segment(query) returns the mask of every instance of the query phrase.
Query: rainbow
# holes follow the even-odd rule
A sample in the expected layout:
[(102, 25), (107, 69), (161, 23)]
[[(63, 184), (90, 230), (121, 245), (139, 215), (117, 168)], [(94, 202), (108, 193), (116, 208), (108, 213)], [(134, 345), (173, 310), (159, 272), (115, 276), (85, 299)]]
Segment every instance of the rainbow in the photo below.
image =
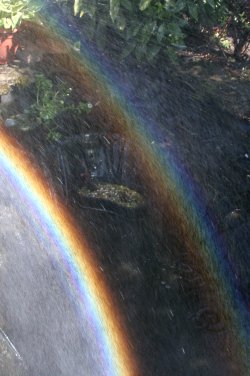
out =
[[(202, 200), (197, 198), (196, 190), (186, 173), (179, 167), (178, 162), (171, 153), (163, 152), (157, 147), (152, 146), (151, 141), (156, 133), (161, 136), (156, 124), (149, 123), (133, 106), (124, 95), (121, 85), (112, 74), (112, 69), (98, 63), (97, 56), (85, 40), (83, 44), (83, 52), (79, 54), (73, 51), (68, 42), (58, 34), (59, 23), (54, 18), (50, 24), (43, 19), (43, 25), (25, 24), (25, 30), (31, 33), (38, 46), (48, 53), (54, 53), (54, 60), (68, 72), (68, 79), (78, 83), (79, 87), (84, 88), (84, 97), (99, 103), (95, 108), (95, 116), (101, 124), (109, 124), (109, 129), (122, 133), (135, 141), (138, 147), (134, 152), (134, 157), (140, 158), (143, 182), (149, 193), (157, 197), (158, 204), (169, 217), (177, 237), (185, 247), (191, 259), (197, 263), (207, 282), (213, 288), (218, 307), (230, 323), (232, 333), (230, 339), (231, 352), (239, 359), (246, 375), (249, 365), (250, 353), (249, 332), (249, 313), (239, 292), (234, 283), (231, 267), (224, 257), (224, 247), (214, 235), (209, 223), (202, 216)], [(122, 376), (139, 374), (128, 344), (129, 340), (125, 335), (125, 330), (113, 305), (111, 295), (98, 270), (87, 243), (67, 211), (59, 201), (53, 202), (43, 178), (27, 159), (24, 153), (1, 128), (0, 141), (0, 162), (15, 179), (20, 187), (30, 199), (43, 221), (53, 234), (74, 277), (75, 285), (79, 290), (79, 296), (87, 294), (89, 303), (96, 318), (96, 324), (106, 350), (108, 362), (113, 364), (113, 373)], [(61, 19), (60, 28), (64, 28), (66, 36), (68, 27)], [(63, 51), (64, 58), (60, 57)]]
[(51, 196), (49, 187), (37, 169), (27, 158), (24, 151), (20, 147), (5, 131), (1, 126), (0, 131), (0, 172), (5, 174), (18, 192), (21, 198), (28, 202), (34, 214), (34, 219), (39, 226), (60, 251), (60, 255), (64, 265), (71, 277), (70, 289), (74, 291), (78, 297), (79, 303), (88, 308), (88, 316), (96, 338), (101, 347), (106, 375), (119, 376), (139, 375), (129, 345), (129, 340), (126, 336), (121, 316), (114, 306), (111, 294), (104, 282), (100, 270), (93, 259), (88, 245), (81, 233), (77, 229), (77, 225), (60, 202)]

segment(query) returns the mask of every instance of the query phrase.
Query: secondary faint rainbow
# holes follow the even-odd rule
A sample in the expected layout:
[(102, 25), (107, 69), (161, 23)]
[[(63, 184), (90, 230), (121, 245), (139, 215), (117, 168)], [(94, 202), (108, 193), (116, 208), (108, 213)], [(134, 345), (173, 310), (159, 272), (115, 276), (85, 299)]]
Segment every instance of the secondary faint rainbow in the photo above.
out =
[(50, 238), (56, 245), (59, 250), (64, 266), (71, 275), (71, 284), (70, 289), (74, 290), (79, 299), (77, 305), (84, 303), (95, 338), (99, 344), (106, 376), (135, 376), (139, 375), (132, 352), (129, 348), (129, 340), (126, 335), (121, 316), (116, 308), (110, 292), (105, 284), (102, 274), (96, 262), (93, 258), (88, 244), (78, 229), (76, 223), (58, 200), (50, 194), (51, 190), (39, 172), (29, 160), (21, 148), (6, 132), (0, 125), (0, 168), (11, 181), (20, 196), (28, 202), (40, 225)]
[(83, 97), (98, 103), (94, 110), (94, 116), (102, 124), (107, 125), (117, 132), (121, 132), (134, 141), (138, 146), (133, 155), (140, 159), (141, 170), (144, 183), (148, 190), (158, 197), (158, 204), (170, 219), (167, 225), (172, 225), (177, 237), (189, 253), (190, 259), (195, 260), (207, 281), (214, 289), (214, 296), (221, 311), (230, 321), (232, 328), (231, 349), (240, 359), (249, 369), (250, 350), (249, 337), (249, 312), (235, 283), (233, 272), (225, 256), (223, 247), (214, 236), (209, 223), (202, 215), (202, 207), (201, 200), (187, 175), (178, 165), (174, 155), (165, 151), (164, 153), (158, 148), (152, 147), (151, 142), (156, 136), (160, 139), (160, 130), (157, 125), (149, 122), (135, 108), (124, 95), (121, 84), (113, 74), (112, 69), (103, 60), (98, 63), (98, 56), (90, 45), (85, 41), (81, 55), (74, 52), (66, 40), (57, 32), (59, 28), (70, 37), (70, 30), (62, 17), (58, 23), (50, 14), (51, 24), (39, 26), (26, 23), (26, 29), (32, 34), (37, 45), (46, 52), (55, 53), (53, 57), (55, 64), (59, 64), (67, 73), (67, 78), (83, 89)]
[(156, 138), (161, 140), (161, 130), (157, 125), (148, 121), (143, 114), (137, 111), (123, 87), (123, 83), (115, 73), (111, 63), (106, 60), (105, 56), (98, 54), (91, 44), (81, 36), (82, 47), (81, 54), (74, 52), (67, 41), (75, 37), (75, 30), (69, 26), (62, 14), (57, 19), (55, 14), (47, 14), (44, 24), (39, 30), (29, 25), (33, 33), (37, 35), (36, 40), (46, 41), (48, 52), (68, 53), (67, 58), (59, 54), (53, 56), (56, 62), (67, 71), (67, 77), (78, 85), (83, 91), (83, 97), (98, 103), (94, 110), (94, 116), (102, 124), (106, 125), (116, 132), (121, 132), (136, 143), (138, 147), (134, 152), (135, 158), (139, 159), (144, 183), (151, 194), (158, 197), (158, 204), (171, 220), (167, 222), (174, 228), (177, 237), (190, 254), (190, 259), (196, 262), (207, 281), (214, 289), (214, 295), (218, 302), (218, 306), (228, 319), (229, 316), (233, 330), (232, 339), (232, 347), (249, 369), (250, 349), (250, 319), (249, 311), (237, 287), (231, 266), (226, 259), (226, 250), (214, 235), (213, 230), (203, 214), (202, 200), (189, 177), (178, 164), (178, 160), (169, 151), (151, 146), (151, 141)]

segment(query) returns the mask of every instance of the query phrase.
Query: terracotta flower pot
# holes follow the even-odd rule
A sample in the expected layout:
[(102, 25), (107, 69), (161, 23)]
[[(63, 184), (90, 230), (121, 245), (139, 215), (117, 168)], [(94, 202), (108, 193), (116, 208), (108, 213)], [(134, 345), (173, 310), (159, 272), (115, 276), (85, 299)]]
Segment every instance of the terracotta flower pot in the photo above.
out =
[(18, 48), (18, 44), (15, 39), (15, 34), (17, 30), (12, 31), (6, 30), (0, 30), (0, 64), (6, 64), (10, 62), (14, 57), (16, 53)]

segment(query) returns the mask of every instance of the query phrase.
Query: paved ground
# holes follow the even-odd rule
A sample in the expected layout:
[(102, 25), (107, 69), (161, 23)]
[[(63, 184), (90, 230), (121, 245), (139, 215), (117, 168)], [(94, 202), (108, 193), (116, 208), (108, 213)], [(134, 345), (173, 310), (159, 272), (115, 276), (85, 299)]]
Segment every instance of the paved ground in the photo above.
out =
[(57, 261), (53, 255), (58, 251), (40, 227), (36, 224), (31, 225), (30, 219), (34, 220), (34, 215), (22, 197), (20, 197), (3, 173), (0, 166), (0, 319), (0, 376), (53, 376), (66, 375), (83, 376), (105, 375), (109, 374), (103, 365), (95, 341), (95, 337), (88, 328), (85, 315), (80, 317), (72, 300), (62, 280), (66, 281), (67, 277), (61, 267), (59, 270)]

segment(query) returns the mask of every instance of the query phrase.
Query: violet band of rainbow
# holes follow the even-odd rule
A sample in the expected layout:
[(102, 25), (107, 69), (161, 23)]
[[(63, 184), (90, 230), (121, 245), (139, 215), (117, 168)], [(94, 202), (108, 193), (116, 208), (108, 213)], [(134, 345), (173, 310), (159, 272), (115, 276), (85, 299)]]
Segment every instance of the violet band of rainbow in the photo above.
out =
[[(81, 53), (75, 52), (69, 42), (74, 33), (63, 17), (57, 19), (52, 13), (43, 23), (41, 29), (37, 31), (37, 36), (46, 41), (48, 53), (54, 51), (53, 57), (62, 68), (67, 71), (67, 76), (82, 89), (83, 97), (99, 105), (94, 108), (94, 115), (99, 122), (110, 131), (121, 133), (135, 144), (134, 159), (140, 161), (141, 180), (152, 195), (157, 197), (156, 201), (172, 227), (189, 255), (191, 263), (195, 262), (202, 273), (206, 282), (214, 292), (214, 299), (219, 311), (226, 319), (230, 328), (229, 343), (224, 345), (230, 347), (230, 353), (237, 357), (242, 365), (244, 375), (250, 373), (250, 316), (249, 309), (238, 287), (233, 268), (228, 259), (226, 246), (215, 233), (210, 220), (204, 214), (203, 200), (190, 175), (186, 172), (178, 161), (178, 157), (168, 150), (164, 150), (152, 144), (152, 140), (165, 138), (160, 125), (147, 118), (130, 99), (128, 86), (120, 79), (111, 63), (92, 46), (83, 36), (81, 40)], [(36, 32), (30, 23), (31, 31)]]
[[(78, 301), (76, 305), (83, 305), (96, 341), (99, 345), (103, 365), (106, 376), (126, 376), (139, 374), (131, 350), (128, 345), (128, 339), (119, 313), (115, 306), (113, 299), (105, 283), (97, 262), (94, 260), (88, 245), (81, 232), (77, 229), (77, 225), (62, 204), (55, 198), (45, 180), (37, 169), (27, 158), (24, 152), (6, 132), (3, 127), (0, 127), (0, 171), (10, 180), (21, 200), (27, 202), (34, 214), (34, 229), (40, 226), (46, 236), (55, 244), (60, 256), (61, 267), (67, 270), (70, 275), (69, 293), (77, 297)], [(79, 320), (81, 320), (81, 309), (79, 309)]]

